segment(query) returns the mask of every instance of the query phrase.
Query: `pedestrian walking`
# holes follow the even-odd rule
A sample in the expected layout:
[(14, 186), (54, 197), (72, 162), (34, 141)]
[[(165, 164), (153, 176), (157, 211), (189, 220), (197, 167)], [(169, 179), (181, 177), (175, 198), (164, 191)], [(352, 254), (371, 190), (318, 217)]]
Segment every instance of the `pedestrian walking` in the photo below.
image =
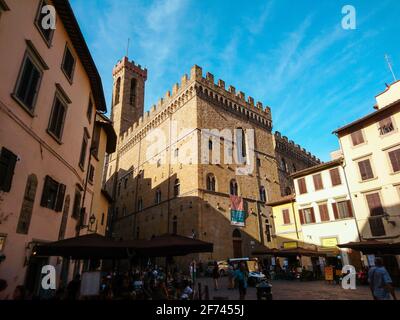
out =
[(391, 300), (392, 296), (394, 300), (398, 300), (397, 299), (394, 289), (392, 285), (392, 280), (387, 270), (383, 265), (382, 258), (378, 257), (375, 260), (375, 267), (370, 268), (368, 272), (368, 278), (370, 285), (371, 292), (374, 300)]
[(219, 269), (217, 261), (214, 261), (213, 274), (214, 286), (214, 290), (217, 291), (219, 289), (218, 282), (220, 276)]
[(233, 290), (235, 286), (234, 285), (234, 270), (232, 265), (230, 265), (229, 264), (227, 273), (228, 275), (228, 288), (229, 290)]
[(236, 283), (237, 281), (239, 292), (239, 299), (241, 300), (245, 300), (245, 298), (247, 291), (247, 286), (248, 274), (245, 266), (242, 262), (239, 267), (235, 272), (235, 276), (234, 276)]

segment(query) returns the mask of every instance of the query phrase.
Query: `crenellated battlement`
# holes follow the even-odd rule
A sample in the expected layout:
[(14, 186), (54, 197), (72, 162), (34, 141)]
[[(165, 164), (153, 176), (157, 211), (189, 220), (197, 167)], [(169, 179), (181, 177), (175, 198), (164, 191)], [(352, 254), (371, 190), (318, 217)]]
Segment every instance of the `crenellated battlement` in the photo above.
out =
[(131, 71), (137, 74), (146, 80), (147, 80), (147, 68), (143, 68), (140, 64), (137, 64), (133, 61), (129, 61), (128, 57), (125, 56), (124, 58), (118, 61), (114, 67), (112, 72), (113, 76), (115, 76), (124, 68), (126, 68)]
[(219, 99), (224, 99), (221, 101), (225, 102), (225, 99), (229, 99), (233, 103), (237, 103), (241, 108), (242, 106), (252, 112), (255, 112), (261, 116), (266, 117), (271, 121), (271, 111), (270, 107), (266, 106), (264, 107), (260, 101), (255, 103), (254, 98), (250, 96), (246, 99), (245, 93), (241, 91), (236, 92), (236, 88), (230, 84), (226, 90), (226, 84), (224, 80), (220, 79), (215, 84), (215, 79), (213, 74), (209, 72), (206, 72), (206, 76), (203, 78), (203, 71), (201, 67), (194, 65), (191, 70), (190, 75), (190, 81), (196, 81), (200, 83), (200, 91), (210, 96), (213, 93), (209, 92), (210, 88), (214, 93), (212, 97), (215, 97), (215, 94), (220, 95)]
[(314, 155), (312, 154), (304, 148), (294, 142), (293, 140), (289, 140), (287, 136), (282, 136), (280, 132), (279, 131), (275, 131), (274, 135), (277, 146), (281, 151), (286, 150), (308, 159), (309, 160), (314, 164), (320, 164), (321, 160)]
[[(165, 95), (154, 105), (144, 115), (125, 132), (119, 137), (121, 146), (133, 142), (133, 143), (144, 136), (150, 130), (158, 126), (161, 122), (178, 108), (183, 105), (195, 95), (211, 100), (216, 103), (249, 120), (257, 123), (271, 130), (272, 124), (271, 109), (260, 102), (255, 103), (254, 99), (251, 97), (246, 98), (245, 93), (239, 91), (237, 94), (235, 87), (229, 86), (228, 91), (225, 87), (225, 81), (219, 79), (216, 85), (213, 74), (207, 72), (204, 79), (201, 67), (196, 65), (191, 68), (190, 77), (186, 74), (183, 75), (180, 82), (173, 85), (171, 90), (166, 91)], [(121, 63), (120, 61), (114, 69), (117, 73), (120, 67), (127, 66), (132, 67), (130, 62), (125, 58)], [(143, 69), (147, 74), (147, 70)]]

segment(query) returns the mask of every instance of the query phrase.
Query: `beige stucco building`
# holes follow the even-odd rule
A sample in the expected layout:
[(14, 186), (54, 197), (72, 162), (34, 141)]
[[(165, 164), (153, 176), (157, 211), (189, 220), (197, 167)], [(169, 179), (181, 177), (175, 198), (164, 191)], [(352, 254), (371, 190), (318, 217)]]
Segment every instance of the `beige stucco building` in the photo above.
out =
[[(394, 83), (376, 97), (377, 103), (375, 107), (375, 111), (335, 131), (339, 139), (344, 158), (344, 169), (347, 177), (354, 209), (362, 240), (377, 240), (388, 243), (389, 242), (400, 242), (400, 135), (399, 131), (400, 121), (400, 81)], [(399, 278), (399, 258), (397, 255), (397, 264), (395, 256), (385, 256), (385, 263), (395, 278)]]
[[(100, 225), (102, 212), (107, 213), (105, 202), (95, 201), (95, 197), (101, 197), (99, 187), (94, 185), (100, 182), (106, 147), (104, 132), (100, 130), (98, 138), (94, 139), (96, 123), (106, 120), (97, 113), (106, 111), (101, 80), (68, 1), (63, 0), (49, 1), (15, 1), (1, 0), (0, 5), (1, 11), (0, 24), (0, 132), (0, 250), (7, 257), (0, 265), (0, 278), (7, 280), (8, 288), (0, 294), (0, 298), (11, 297), (16, 285), (24, 285), (29, 293), (38, 294), (38, 281), (42, 265), (49, 263), (57, 267), (58, 274), (63, 270), (63, 280), (74, 268), (68, 268), (68, 263), (56, 258), (41, 258), (32, 256), (32, 249), (36, 244), (70, 237), (87, 232), (82, 226), (87, 225), (89, 216), (95, 214), (99, 230), (104, 233), (106, 227)], [(46, 14), (40, 12), (47, 3), (56, 9), (56, 28), (45, 29), (41, 23)], [(97, 156), (93, 150), (98, 150)], [(109, 146), (108, 151), (114, 150)]]
[[(116, 200), (114, 211), (112, 235), (116, 237), (146, 239), (166, 233), (176, 233), (214, 243), (214, 253), (197, 255), (201, 260), (220, 259), (250, 255), (252, 250), (259, 244), (268, 245), (271, 241), (271, 225), (269, 219), (269, 208), (264, 204), (267, 200), (279, 197), (281, 192), (274, 146), (271, 110), (242, 92), (237, 92), (233, 86), (226, 87), (224, 80), (215, 81), (211, 72), (203, 76), (202, 68), (195, 66), (164, 97), (145, 114), (143, 104), (147, 70), (125, 58), (117, 63), (113, 71), (114, 83), (112, 118), (116, 130), (119, 134), (117, 152), (109, 157), (107, 165), (108, 191), (113, 194)], [(242, 198), (246, 217), (243, 226), (231, 222), (231, 194)], [(315, 157), (303, 152), (308, 161), (316, 161)]]

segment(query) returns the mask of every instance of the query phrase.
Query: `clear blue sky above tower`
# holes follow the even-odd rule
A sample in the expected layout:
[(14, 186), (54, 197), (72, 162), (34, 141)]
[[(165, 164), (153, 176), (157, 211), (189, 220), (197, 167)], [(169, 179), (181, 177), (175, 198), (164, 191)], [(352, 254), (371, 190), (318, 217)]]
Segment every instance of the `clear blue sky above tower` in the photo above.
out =
[[(329, 152), (338, 148), (337, 138), (330, 133), (336, 128), (372, 111), (375, 100), (374, 96), (385, 89), (385, 84), (394, 81), (384, 59), (385, 52), (390, 55), (394, 70), (400, 78), (400, 0), (377, 1), (367, 0), (337, 1), (293, 0), (251, 1), (176, 0), (162, 1), (134, 0), (70, 0), (102, 78), (109, 109), (112, 89), (112, 69), (118, 59), (126, 54), (127, 39), (130, 38), (129, 58), (148, 68), (145, 105), (146, 110), (168, 91), (195, 64), (202, 66), (204, 74), (207, 70), (221, 79), (272, 108), (274, 128), (303, 146), (324, 160), (329, 160)], [(349, 3), (356, 8), (357, 27), (354, 31), (341, 29), (342, 7)]]

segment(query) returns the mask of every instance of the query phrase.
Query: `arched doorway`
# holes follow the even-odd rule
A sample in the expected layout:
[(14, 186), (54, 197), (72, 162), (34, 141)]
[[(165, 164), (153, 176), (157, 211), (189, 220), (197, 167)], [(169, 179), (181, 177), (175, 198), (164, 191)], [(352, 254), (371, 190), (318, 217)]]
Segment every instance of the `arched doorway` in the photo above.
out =
[(237, 229), (235, 229), (232, 234), (233, 250), (233, 256), (234, 258), (238, 258), (242, 257), (242, 243), (241, 232)]

